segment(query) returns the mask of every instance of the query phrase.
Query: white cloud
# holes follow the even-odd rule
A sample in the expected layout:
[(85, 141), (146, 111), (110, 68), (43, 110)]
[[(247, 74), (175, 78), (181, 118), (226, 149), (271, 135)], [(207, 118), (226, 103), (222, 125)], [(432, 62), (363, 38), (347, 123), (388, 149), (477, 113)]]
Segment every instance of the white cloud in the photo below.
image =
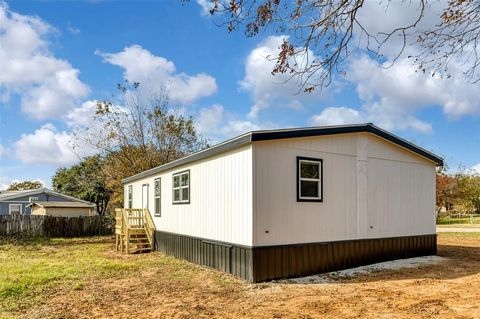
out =
[[(426, 133), (433, 132), (431, 123), (418, 118), (417, 114), (426, 108), (439, 107), (448, 118), (453, 119), (468, 115), (480, 115), (480, 102), (476, 94), (478, 85), (470, 83), (464, 79), (463, 74), (467, 66), (455, 60), (450, 61), (449, 72), (453, 77), (448, 78), (438, 73), (434, 76), (430, 74), (425, 74), (406, 56), (420, 53), (420, 49), (416, 41), (417, 34), (407, 34), (407, 46), (401, 57), (392, 65), (392, 61), (399, 53), (403, 44), (403, 37), (396, 34), (382, 47), (383, 61), (378, 61), (365, 55), (354, 57), (347, 68), (346, 80), (354, 84), (359, 98), (362, 102), (361, 107), (347, 110), (334, 108), (330, 110), (325, 110), (313, 117), (312, 121), (344, 123), (352, 120), (353, 112), (364, 122), (368, 121), (373, 122), (387, 129), (411, 129)], [(414, 22), (418, 14), (418, 2), (412, 2), (396, 1), (380, 2), (372, 0), (365, 2), (357, 17), (362, 26), (371, 34), (380, 36), (380, 32), (390, 32), (400, 26), (405, 26)], [(417, 29), (421, 30), (433, 27), (439, 22), (439, 15), (446, 6), (446, 1), (436, 1), (429, 4), (424, 16)], [(366, 44), (364, 34), (361, 38), (359, 29), (356, 38)]]
[(313, 125), (331, 125), (354, 124), (371, 122), (379, 126), (388, 130), (401, 130), (412, 129), (424, 133), (431, 133), (433, 129), (431, 125), (412, 116), (401, 112), (396, 113), (392, 112), (388, 113), (383, 110), (376, 110), (375, 107), (371, 109), (367, 109), (363, 108), (359, 110), (353, 108), (341, 107), (329, 107), (324, 109), (318, 114), (312, 116), (308, 121)]
[(475, 115), (480, 114), (480, 102), (476, 93), (477, 86), (456, 78), (441, 78), (420, 72), (416, 72), (416, 69), (408, 59), (401, 59), (389, 68), (385, 68), (387, 63), (381, 64), (367, 57), (363, 57), (353, 61), (347, 78), (357, 84), (357, 91), (361, 99), (369, 103), (376, 102), (382, 105), (385, 109), (396, 110), (400, 107), (407, 111), (414, 111), (427, 106), (440, 105), (446, 115), (453, 117), (465, 115)]
[(266, 129), (274, 129), (279, 127), (275, 123), (269, 122), (263, 122), (257, 123), (247, 120), (228, 120), (226, 124), (222, 129), (223, 134), (226, 136), (234, 136), (242, 134), (251, 131)]
[(352, 124), (366, 122), (363, 116), (360, 112), (354, 109), (345, 107), (327, 107), (320, 113), (311, 117), (309, 122), (313, 125), (329, 125)]
[[(335, 107), (325, 109), (311, 118), (309, 122), (319, 124), (332, 124), (366, 122), (373, 122), (389, 130), (403, 130), (410, 129), (425, 133), (430, 133), (434, 130), (430, 122), (419, 118), (418, 114), (427, 108), (440, 107), (448, 118), (453, 119), (468, 115), (475, 116), (480, 115), (480, 101), (477, 96), (478, 85), (466, 82), (462, 74), (466, 67), (457, 61), (450, 61), (449, 73), (453, 74), (453, 78), (441, 78), (441, 74), (432, 75), (422, 73), (406, 55), (419, 53), (415, 34), (407, 35), (408, 46), (398, 61), (392, 66), (392, 61), (400, 51), (403, 44), (403, 38), (396, 34), (382, 47), (382, 63), (365, 55), (351, 57), (347, 70), (346, 81), (355, 85), (361, 105), (353, 108)], [(246, 61), (245, 76), (240, 83), (241, 88), (251, 93), (255, 102), (250, 111), (249, 117), (254, 120), (261, 111), (271, 107), (294, 107), (300, 109), (310, 102), (322, 100), (322, 94), (297, 94), (299, 89), (297, 81), (293, 80), (285, 83), (288, 75), (272, 76), (271, 74), (281, 43), (286, 36), (273, 36), (268, 38), (250, 53)], [(381, 32), (390, 32), (400, 25), (405, 26), (414, 22), (417, 16), (419, 7), (417, 2), (367, 0), (359, 12), (358, 19), (371, 35), (377, 35)], [(425, 29), (438, 23), (440, 14), (447, 1), (437, 1), (430, 4), (418, 28)], [(355, 42), (366, 40), (357, 32)], [(328, 91), (335, 94), (338, 87), (327, 87)], [(314, 57), (311, 52), (308, 57)]]
[(480, 174), (480, 163), (477, 164), (471, 167), (471, 171), (477, 174)]
[[(477, 85), (471, 84), (463, 80), (462, 73), (466, 68), (455, 61), (451, 61), (449, 72), (457, 76), (441, 79), (439, 75), (433, 77), (429, 74), (424, 74), (415, 67), (412, 60), (407, 58), (408, 54), (418, 53), (418, 47), (415, 43), (416, 35), (409, 35), (407, 41), (411, 45), (407, 47), (402, 56), (393, 66), (389, 67), (393, 58), (400, 52), (403, 41), (397, 34), (392, 37), (382, 49), (383, 58), (381, 63), (367, 56), (352, 56), (351, 62), (347, 67), (346, 81), (354, 84), (361, 102), (361, 106), (355, 108), (337, 107), (328, 108), (311, 117), (310, 122), (317, 125), (368, 122), (373, 122), (387, 129), (402, 130), (410, 129), (429, 134), (433, 131), (432, 124), (419, 118), (417, 114), (428, 107), (441, 107), (447, 117), (456, 118), (466, 115), (480, 115), (480, 102), (477, 97)], [(255, 119), (263, 109), (280, 106), (301, 108), (310, 102), (322, 100), (322, 94), (298, 94), (298, 82), (294, 80), (284, 83), (289, 75), (272, 76), (271, 73), (282, 42), (286, 36), (273, 36), (268, 38), (250, 53), (246, 62), (244, 79), (240, 83), (241, 88), (252, 93), (255, 102), (249, 114), (251, 119)], [(407, 25), (414, 22), (418, 8), (418, 2), (395, 2), (370, 0), (359, 11), (358, 19), (371, 35), (377, 35), (381, 32), (390, 32), (400, 25)], [(428, 3), (429, 7), (419, 26), (422, 29), (435, 25), (446, 2)], [(329, 92), (336, 93), (337, 87), (328, 87)], [(357, 33), (355, 42), (365, 40)]]
[(223, 120), (224, 115), (225, 111), (223, 106), (219, 104), (214, 104), (214, 105), (200, 109), (199, 113), (196, 119), (196, 123), (197, 129), (200, 133), (207, 133), (211, 132), (219, 127)]
[(255, 122), (253, 121), (240, 119), (237, 114), (226, 111), (222, 105), (214, 104), (214, 105), (200, 109), (195, 121), (197, 130), (201, 133), (205, 135), (211, 140), (215, 142), (236, 136), (253, 130), (277, 128), (277, 125), (271, 122)]
[[(317, 101), (325, 97), (325, 92), (317, 90), (312, 93), (305, 93), (300, 90), (298, 79), (290, 79), (290, 74), (278, 74), (274, 76), (271, 73), (275, 65), (275, 61), (280, 50), (279, 48), (284, 40), (288, 36), (270, 36), (251, 51), (247, 58), (245, 65), (245, 76), (240, 83), (241, 88), (252, 94), (254, 100), (254, 104), (251, 108), (249, 115), (250, 118), (256, 118), (261, 111), (271, 107), (287, 107), (297, 109), (303, 108), (306, 103)], [(301, 65), (306, 63), (306, 56), (298, 58), (297, 62)], [(314, 58), (313, 53), (309, 51), (308, 58)]]
[(196, 0), (196, 2), (201, 8), (201, 14), (204, 16), (210, 15), (210, 11), (213, 7), (213, 4), (211, 0)]
[(78, 79), (79, 71), (73, 68), (67, 61), (56, 58), (49, 50), (48, 36), (55, 33), (54, 29), (37, 17), (22, 15), (10, 11), (5, 3), (0, 3), (0, 63), (0, 99), (3, 103), (7, 103), (12, 95), (20, 95), (22, 110), (31, 117), (37, 119), (58, 118), (79, 103), (80, 99), (86, 96), (89, 92), (89, 88)]
[(73, 35), (77, 35), (81, 33), (81, 30), (77, 27), (72, 26), (69, 21), (67, 28), (68, 31)]
[(97, 100), (90, 100), (85, 102), (79, 107), (72, 109), (66, 116), (66, 120), (68, 125), (72, 127), (79, 126), (87, 127), (92, 125), (94, 115), (97, 109)]
[(14, 182), (18, 182), (18, 180), (10, 178), (11, 177), (4, 176), (0, 176), (0, 191), (2, 190), (6, 190), (10, 185), (10, 184)]
[[(391, 1), (367, 0), (363, 5), (356, 17), (358, 21), (369, 34), (373, 36), (377, 36), (379, 40), (385, 39), (385, 35), (392, 32), (400, 27), (404, 27), (414, 24), (420, 12), (420, 1)], [(427, 7), (421, 20), (417, 25), (416, 30), (423, 30), (436, 26), (440, 21), (439, 16), (447, 5), (447, 1), (443, 0), (439, 1), (438, 0), (427, 3)], [(393, 59), (401, 52), (404, 42), (403, 34), (399, 31), (392, 36), (388, 40), (382, 47), (381, 54), (385, 56), (389, 59)], [(416, 43), (418, 33), (414, 33), (413, 30), (406, 30), (406, 42), (408, 45), (404, 48), (403, 57), (410, 55), (419, 53)], [(356, 36), (361, 42), (362, 46), (367, 45), (367, 38), (361, 29), (357, 27), (356, 32)], [(375, 49), (376, 42), (372, 38), (370, 41), (370, 48)]]
[(26, 164), (40, 164), (38, 163), (57, 165), (70, 165), (78, 161), (80, 156), (91, 155), (91, 150), (85, 149), (74, 148), (71, 135), (65, 131), (58, 131), (53, 124), (47, 123), (49, 124), (44, 125), (31, 134), (22, 134), (21, 138), (13, 144), (14, 156), (20, 161)]
[(217, 90), (216, 79), (207, 74), (202, 73), (191, 75), (182, 72), (178, 73), (173, 62), (161, 57), (153, 55), (147, 50), (138, 45), (133, 45), (129, 47), (125, 47), (122, 51), (115, 53), (104, 53), (97, 50), (96, 54), (102, 57), (105, 62), (121, 67), (125, 70), (124, 74), (124, 78), (131, 82), (140, 82), (143, 87), (152, 90), (161, 90), (168, 87), (169, 96), (172, 101), (186, 104), (191, 103), (201, 98), (213, 95)]
[[(356, 91), (363, 104), (361, 109), (357, 110), (363, 119), (374, 122), (387, 129), (412, 129), (426, 133), (433, 131), (431, 124), (415, 117), (416, 113), (428, 107), (441, 107), (444, 113), (450, 118), (456, 118), (466, 115), (480, 115), (480, 104), (476, 92), (476, 85), (467, 82), (460, 78), (441, 78), (419, 72), (408, 58), (400, 58), (394, 65), (390, 66), (389, 62), (380, 63), (364, 55), (353, 60), (349, 68), (346, 79), (356, 85)], [(345, 111), (343, 115), (348, 115)]]

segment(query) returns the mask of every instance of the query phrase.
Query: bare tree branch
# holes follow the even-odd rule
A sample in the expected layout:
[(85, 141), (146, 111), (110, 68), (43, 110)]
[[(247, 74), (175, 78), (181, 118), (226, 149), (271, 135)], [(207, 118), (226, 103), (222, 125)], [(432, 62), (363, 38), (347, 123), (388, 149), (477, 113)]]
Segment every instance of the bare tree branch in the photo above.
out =
[[(358, 13), (365, 8), (363, 0), (211, 0), (211, 14), (215, 16), (215, 24), (226, 27), (230, 33), (242, 28), (247, 37), (253, 37), (266, 31), (290, 36), (280, 46), (278, 56), (269, 58), (276, 61), (271, 74), (289, 74), (288, 80), (297, 79), (301, 90), (311, 93), (315, 88), (328, 86), (336, 74), (344, 74), (347, 60), (355, 50), (363, 50), (380, 58), (384, 48), (393, 38), (400, 39), (400, 43), (387, 68), (397, 62), (404, 55), (406, 47), (412, 45), (422, 47), (421, 53), (413, 57), (419, 68), (424, 72), (428, 69), (434, 74), (439, 71), (449, 76), (448, 69), (452, 60), (462, 61), (465, 66), (465, 76), (475, 82), (480, 80), (477, 67), (480, 63), (478, 57), (477, 47), (480, 35), (480, 2), (473, 0), (449, 0), (445, 9), (439, 18), (439, 24), (432, 28), (427, 26), (426, 30), (420, 29), (420, 23), (424, 18), (427, 10), (434, 10), (427, 0), (417, 0), (418, 7), (410, 22), (396, 26), (391, 30), (385, 30), (374, 33), (367, 29), (358, 18)], [(392, 0), (379, 0), (378, 5), (384, 5), (388, 11)], [(402, 0), (402, 5), (412, 5), (412, 1)], [(354, 43), (352, 39), (360, 39)]]

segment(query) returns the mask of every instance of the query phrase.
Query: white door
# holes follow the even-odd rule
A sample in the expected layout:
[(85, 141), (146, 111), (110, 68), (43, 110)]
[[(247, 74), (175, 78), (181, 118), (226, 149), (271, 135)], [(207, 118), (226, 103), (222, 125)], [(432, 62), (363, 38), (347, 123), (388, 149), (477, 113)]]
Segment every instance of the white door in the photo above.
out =
[(143, 184), (142, 187), (142, 208), (149, 208), (149, 185), (147, 184)]

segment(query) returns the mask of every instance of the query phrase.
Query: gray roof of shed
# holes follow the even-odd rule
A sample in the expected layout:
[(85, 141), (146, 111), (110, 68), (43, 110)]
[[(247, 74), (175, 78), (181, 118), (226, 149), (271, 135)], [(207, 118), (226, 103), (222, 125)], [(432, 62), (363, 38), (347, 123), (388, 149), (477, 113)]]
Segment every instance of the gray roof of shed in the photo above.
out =
[(46, 208), (54, 207), (63, 208), (94, 208), (95, 204), (90, 204), (79, 202), (67, 202), (47, 201), (40, 201), (36, 202), (33, 202), (26, 206), (30, 206), (37, 205)]
[(397, 136), (370, 123), (362, 124), (344, 125), (297, 128), (252, 131), (233, 138), (203, 150), (154, 168), (126, 178), (122, 180), (124, 184), (146, 177), (183, 165), (193, 162), (245, 145), (258, 141), (272, 140), (329, 135), (352, 133), (367, 132), (382, 138), (386, 140), (432, 161), (438, 166), (443, 166), (443, 159), (440, 157), (410, 142)]
[(84, 203), (91, 204), (90, 202), (76, 198), (72, 196), (67, 195), (57, 192), (54, 191), (44, 187), (44, 188), (35, 189), (31, 190), (9, 191), (0, 191), (0, 202), (2, 201), (6, 201), (13, 200), (20, 197), (29, 196), (34, 196), (39, 194), (46, 193), (46, 194), (56, 196), (74, 201)]

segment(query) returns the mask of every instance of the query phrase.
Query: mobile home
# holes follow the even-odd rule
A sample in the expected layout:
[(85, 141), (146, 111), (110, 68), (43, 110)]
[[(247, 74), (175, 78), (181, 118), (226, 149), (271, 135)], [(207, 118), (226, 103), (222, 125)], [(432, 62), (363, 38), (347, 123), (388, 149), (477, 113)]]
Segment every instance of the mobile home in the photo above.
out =
[(373, 125), (369, 124), (257, 131), (247, 133), (199, 152), (125, 179), (125, 208), (149, 208), (155, 225), (154, 246), (156, 250), (224, 271), (254, 282), (324, 272), (382, 261), (436, 253), (435, 216), (435, 168), (443, 164), (443, 160), (430, 152)]

